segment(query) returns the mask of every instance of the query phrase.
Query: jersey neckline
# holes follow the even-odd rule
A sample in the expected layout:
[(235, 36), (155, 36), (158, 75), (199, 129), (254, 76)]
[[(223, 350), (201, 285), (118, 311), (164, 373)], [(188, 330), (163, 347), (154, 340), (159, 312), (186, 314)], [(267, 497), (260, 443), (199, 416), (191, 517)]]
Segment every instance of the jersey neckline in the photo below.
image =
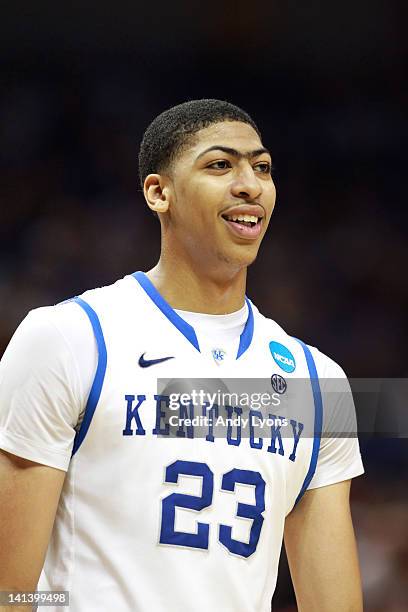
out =
[[(162, 296), (155, 287), (144, 272), (138, 271), (132, 274), (132, 275), (156, 306), (166, 317), (184, 336), (194, 347), (199, 352), (201, 352), (196, 333), (193, 327), (178, 314)], [(245, 295), (245, 301), (248, 308), (248, 316), (243, 330), (241, 334), (236, 359), (239, 359), (246, 351), (249, 347), (252, 341), (254, 330), (254, 319), (253, 312), (250, 300)]]

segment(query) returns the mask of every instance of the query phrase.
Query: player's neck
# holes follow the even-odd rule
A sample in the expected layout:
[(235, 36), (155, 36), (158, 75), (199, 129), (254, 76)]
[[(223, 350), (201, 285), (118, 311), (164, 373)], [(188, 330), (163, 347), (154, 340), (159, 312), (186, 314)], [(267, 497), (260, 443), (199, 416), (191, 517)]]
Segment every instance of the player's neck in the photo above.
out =
[(207, 272), (201, 269), (197, 271), (192, 267), (179, 262), (175, 265), (161, 258), (157, 265), (147, 273), (149, 279), (164, 298), (174, 309), (211, 314), (226, 314), (234, 312), (243, 307), (245, 300), (246, 274), (246, 268), (242, 268), (222, 277), (218, 274)]

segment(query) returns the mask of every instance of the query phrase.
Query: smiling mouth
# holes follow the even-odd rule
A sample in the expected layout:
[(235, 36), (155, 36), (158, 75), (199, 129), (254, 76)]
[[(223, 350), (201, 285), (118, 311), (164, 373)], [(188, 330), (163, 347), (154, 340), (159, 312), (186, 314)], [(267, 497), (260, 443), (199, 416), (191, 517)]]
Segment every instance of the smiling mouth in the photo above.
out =
[(222, 218), (231, 233), (240, 239), (246, 241), (252, 241), (257, 239), (261, 236), (262, 232), (263, 217), (259, 217), (251, 214), (223, 214)]
[(261, 221), (261, 217), (258, 217), (254, 215), (245, 214), (241, 215), (228, 215), (226, 214), (221, 216), (227, 221), (235, 224), (242, 225), (248, 227), (254, 227)]

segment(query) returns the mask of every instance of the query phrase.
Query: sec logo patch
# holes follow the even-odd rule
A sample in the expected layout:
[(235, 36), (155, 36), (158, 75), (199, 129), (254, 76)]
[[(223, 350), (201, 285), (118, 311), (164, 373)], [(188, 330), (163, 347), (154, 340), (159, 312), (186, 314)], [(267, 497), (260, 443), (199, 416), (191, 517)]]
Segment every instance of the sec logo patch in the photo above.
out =
[(272, 375), (271, 379), (271, 383), (273, 388), (276, 393), (280, 394), (284, 394), (287, 388), (287, 384), (285, 379), (280, 375), (276, 373)]
[(269, 348), (272, 356), (276, 364), (285, 372), (290, 373), (294, 371), (296, 367), (295, 359), (293, 355), (289, 349), (283, 345), (272, 340), (269, 344)]

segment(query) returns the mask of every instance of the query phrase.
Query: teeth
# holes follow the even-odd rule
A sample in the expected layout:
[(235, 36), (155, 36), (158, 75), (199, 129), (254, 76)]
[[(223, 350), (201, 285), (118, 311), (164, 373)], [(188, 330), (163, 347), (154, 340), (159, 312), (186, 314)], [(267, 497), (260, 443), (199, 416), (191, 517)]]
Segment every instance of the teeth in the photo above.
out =
[(232, 215), (228, 216), (228, 220), (237, 221), (242, 221), (256, 223), (258, 222), (258, 218), (257, 216), (245, 214), (246, 215)]

